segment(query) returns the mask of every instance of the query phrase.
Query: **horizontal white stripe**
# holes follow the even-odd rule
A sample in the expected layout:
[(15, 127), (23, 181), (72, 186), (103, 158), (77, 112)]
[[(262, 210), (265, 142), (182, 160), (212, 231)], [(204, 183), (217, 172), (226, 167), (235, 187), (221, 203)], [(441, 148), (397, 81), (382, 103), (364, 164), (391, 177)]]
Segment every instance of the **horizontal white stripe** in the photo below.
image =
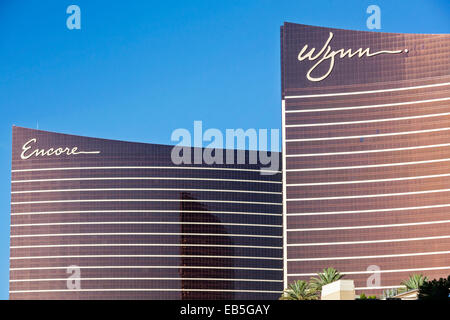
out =
[[(360, 271), (340, 272), (341, 274), (346, 275), (366, 274), (387, 273), (409, 272), (426, 271), (443, 270), (450, 269), (450, 266), (446, 266), (444, 267), (414, 268), (406, 269), (402, 269), (382, 270), (374, 271), (370, 270)], [(288, 274), (288, 276), (315, 276), (318, 274), (316, 273), (291, 273), (293, 274)]]
[(217, 211), (196, 211), (174, 210), (90, 210), (86, 211), (59, 211), (37, 212), (28, 212), (16, 213), (18, 212), (11, 213), (12, 216), (29, 215), (40, 215), (63, 214), (73, 214), (106, 213), (179, 213), (177, 214), (186, 213), (214, 214), (227, 214), (246, 215), (277, 216), (281, 216), (281, 213), (269, 213), (247, 212), (239, 212)]
[(383, 243), (401, 242), (410, 241), (417, 241), (430, 240), (445, 239), (449, 239), (450, 235), (445, 236), (440, 236), (424, 237), (408, 238), (390, 239), (374, 240), (354, 241), (332, 242), (310, 243), (295, 243), (287, 244), (287, 246), (296, 247), (322, 246), (339, 245), (351, 245), (360, 244)]
[(258, 191), (248, 190), (233, 190), (211, 189), (188, 189), (166, 188), (91, 188), (87, 189), (48, 189), (16, 191), (12, 191), (11, 194), (41, 193), (62, 192), (91, 192), (114, 191), (178, 191), (201, 192), (231, 192), (242, 193), (265, 194), (281, 194), (281, 192)]
[(253, 237), (260, 238), (258, 237), (265, 238), (283, 238), (280, 236), (263, 235), (229, 234), (222, 234), (192, 233), (65, 233), (61, 234), (32, 234), (24, 235), (25, 234), (18, 235), (10, 235), (11, 238), (39, 237), (64, 236), (126, 236), (130, 235), (139, 236), (157, 235), (161, 236), (212, 236), (235, 237)]
[(266, 227), (281, 228), (281, 225), (257, 224), (231, 223), (222, 223), (200, 222), (176, 222), (146, 221), (126, 221), (122, 222), (118, 221), (106, 221), (102, 222), (98, 221), (91, 222), (68, 222), (46, 223), (41, 223), (19, 224), (11, 224), (11, 227), (23, 227), (46, 226), (52, 226), (75, 225), (125, 225), (130, 224), (134, 225), (138, 224), (146, 225), (144, 224), (154, 225), (152, 224), (169, 225), (210, 225), (233, 226), (261, 227)]
[(243, 259), (266, 260), (282, 260), (282, 258), (272, 257), (243, 256), (231, 256), (215, 255), (211, 256), (207, 255), (161, 255), (163, 254), (155, 255), (139, 255), (134, 255), (73, 255), (51, 256), (32, 256), (14, 257), (10, 257), (10, 260), (19, 260), (42, 259), (55, 259), (78, 258), (198, 258), (207, 259), (205, 258), (214, 259)]
[(439, 174), (435, 175), (420, 176), (404, 177), (399, 178), (377, 179), (367, 180), (345, 181), (334, 181), (314, 183), (301, 183), (287, 184), (288, 187), (309, 186), (327, 185), (348, 184), (371, 183), (381, 182), (398, 181), (410, 180), (423, 179), (433, 178), (446, 177), (450, 176), (450, 174)]
[(279, 206), (283, 205), (281, 203), (259, 202), (242, 201), (220, 200), (197, 200), (175, 199), (75, 199), (73, 200), (51, 200), (33, 201), (15, 202), (11, 202), (11, 205), (32, 204), (55, 203), (68, 203), (91, 202), (181, 202), (189, 202), (212, 203), (225, 203), (248, 204), (271, 205), (275, 205)]
[(360, 210), (348, 211), (322, 212), (300, 213), (289, 213), (286, 215), (291, 216), (295, 216), (328, 215), (341, 214), (368, 213), (383, 212), (398, 211), (415, 210), (426, 209), (441, 208), (450, 207), (450, 204), (445, 204), (441, 205), (420, 206), (412, 207), (390, 208), (382, 209), (378, 209)]
[[(137, 280), (141, 281), (145, 280), (164, 281), (210, 281), (223, 281), (256, 282), (282, 282), (282, 280), (260, 279), (235, 279), (229, 278), (231, 279), (225, 278), (186, 278), (182, 277), (176, 278), (163, 277), (147, 278), (149, 277), (143, 278), (136, 277), (124, 278), (120, 278), (108, 277), (110, 278), (104, 277), (106, 278), (70, 278), (70, 280), (93, 281), (110, 281), (121, 280), (130, 281)], [(67, 281), (67, 278), (55, 278), (51, 279), (41, 278), (35, 279), (13, 279), (8, 282), (36, 282), (59, 281)]]
[(231, 179), (209, 178), (197, 178), (175, 177), (97, 177), (81, 178), (77, 177), (75, 178), (60, 178), (40, 179), (18, 180), (12, 180), (11, 183), (21, 183), (44, 182), (72, 181), (87, 181), (118, 180), (116, 181), (125, 180), (169, 180), (198, 181), (218, 181), (235, 182), (258, 183), (270, 183), (281, 184), (281, 181), (255, 180), (247, 180)]
[(288, 261), (317, 261), (338, 260), (350, 260), (363, 259), (386, 258), (396, 258), (401, 257), (418, 256), (435, 255), (446, 254), (450, 254), (450, 251), (439, 251), (437, 252), (430, 252), (418, 253), (396, 254), (383, 255), (359, 256), (334, 257), (312, 258), (300, 258), (288, 259)]
[(345, 196), (330, 197), (310, 198), (295, 198), (287, 199), (287, 201), (307, 201), (328, 200), (348, 199), (369, 198), (379, 197), (400, 196), (406, 195), (423, 194), (435, 193), (444, 192), (450, 192), (450, 189), (440, 189), (438, 190), (429, 190), (423, 191), (405, 192), (400, 193), (378, 194), (365, 195)]
[(297, 142), (320, 141), (338, 140), (351, 139), (356, 139), (376, 137), (394, 136), (399, 135), (404, 135), (417, 134), (428, 133), (433, 132), (446, 131), (450, 130), (450, 128), (446, 127), (448, 128), (442, 128), (422, 130), (411, 131), (401, 132), (388, 133), (376, 134), (365, 135), (343, 136), (328, 137), (318, 138), (295, 139), (287, 139), (286, 142), (288, 143)]
[[(265, 271), (283, 271), (283, 268), (266, 268), (244, 267), (229, 267), (205, 266), (185, 266), (178, 265), (174, 266), (77, 266), (78, 268), (83, 269), (219, 269), (219, 270), (223, 269), (242, 270)], [(61, 270), (59, 269), (67, 270), (67, 266), (60, 267), (56, 266), (52, 266), (50, 267), (36, 267), (14, 268), (10, 268), (11, 271), (18, 271), (41, 270)]]
[(71, 247), (131, 247), (135, 246), (140, 247), (195, 247), (202, 247), (237, 248), (267, 249), (282, 250), (282, 247), (266, 246), (239, 245), (232, 245), (210, 244), (193, 244), (175, 243), (177, 244), (169, 243), (136, 243), (132, 244), (122, 243), (114, 243), (110, 244), (106, 243), (84, 244), (67, 244), (45, 245), (32, 245), (14, 246), (10, 246), (11, 249), (19, 249), (48, 248)]
[(393, 121), (408, 120), (434, 117), (438, 117), (450, 115), (450, 111), (445, 113), (433, 114), (429, 114), (417, 116), (398, 117), (394, 118), (390, 118), (374, 119), (366, 120), (350, 121), (342, 122), (320, 123), (298, 124), (293, 124), (284, 126), (287, 128), (302, 127), (328, 126), (341, 125), (361, 124), (370, 123), (382, 122)]
[(287, 110), (286, 113), (296, 113), (315, 112), (332, 111), (351, 110), (360, 109), (375, 108), (390, 107), (408, 105), (413, 104), (426, 103), (444, 101), (450, 100), (450, 98), (446, 97), (445, 98), (441, 98), (422, 100), (412, 101), (408, 102), (392, 103), (372, 105), (366, 105), (347, 107), (326, 108), (316, 109), (309, 109), (291, 110)]
[(284, 99), (293, 99), (308, 98), (323, 97), (340, 96), (351, 95), (370, 94), (374, 93), (393, 92), (406, 90), (410, 90), (428, 88), (434, 87), (445, 86), (450, 85), (450, 82), (445, 82), (447, 83), (442, 83), (426, 85), (415, 86), (399, 88), (384, 89), (365, 91), (343, 92), (332, 93), (318, 94), (300, 95), (290, 96), (285, 96)]
[(339, 170), (348, 170), (368, 168), (386, 167), (397, 166), (413, 165), (420, 164), (424, 164), (442, 162), (446, 162), (450, 161), (450, 158), (445, 158), (441, 159), (417, 161), (416, 161), (396, 163), (390, 163), (370, 165), (352, 166), (334, 167), (312, 168), (290, 169), (285, 170), (288, 172), (304, 172), (316, 171)]
[(326, 153), (301, 154), (296, 154), (286, 155), (286, 157), (303, 157), (326, 156), (336, 155), (359, 154), (372, 153), (387, 152), (398, 151), (409, 150), (413, 150), (431, 148), (446, 147), (450, 146), (449, 142), (446, 144), (426, 145), (422, 146), (404, 147), (400, 148), (380, 149), (363, 150), (357, 151), (336, 152)]
[(254, 293), (282, 293), (283, 291), (256, 290), (244, 290), (222, 289), (190, 289), (178, 288), (172, 289), (164, 288), (158, 289), (154, 288), (148, 289), (138, 288), (132, 289), (120, 288), (115, 289), (61, 289), (35, 290), (10, 290), (9, 293), (34, 293), (57, 292), (65, 292), (69, 293), (74, 292), (135, 292), (163, 292), (167, 291), (180, 292), (180, 291), (187, 292), (231, 292)]
[(234, 171), (261, 172), (276, 172), (280, 173), (281, 171), (262, 169), (253, 169), (231, 168), (223, 168), (200, 166), (202, 167), (194, 167), (172, 166), (104, 166), (102, 167), (67, 167), (45, 168), (21, 169), (10, 170), (13, 172), (25, 172), (46, 171), (69, 170), (113, 170), (120, 169), (118, 170), (139, 169), (172, 169), (195, 170), (211, 170)]
[(305, 228), (291, 229), (287, 229), (288, 232), (298, 232), (319, 231), (342, 230), (366, 229), (377, 228), (401, 227), (408, 226), (426, 225), (437, 224), (441, 224), (450, 223), (450, 220), (443, 220), (441, 221), (428, 221), (424, 222), (406, 223), (392, 224), (376, 225), (356, 226), (338, 227), (316, 228)]

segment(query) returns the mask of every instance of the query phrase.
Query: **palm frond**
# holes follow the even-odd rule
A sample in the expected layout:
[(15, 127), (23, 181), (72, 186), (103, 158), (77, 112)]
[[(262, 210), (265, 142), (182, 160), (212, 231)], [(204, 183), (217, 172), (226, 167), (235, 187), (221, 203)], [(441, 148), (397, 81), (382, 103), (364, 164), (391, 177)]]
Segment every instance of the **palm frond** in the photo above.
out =
[(419, 289), (419, 287), (423, 285), (424, 282), (428, 280), (429, 279), (425, 276), (421, 274), (414, 274), (400, 284), (405, 285), (408, 290)]
[(316, 290), (310, 286), (311, 285), (307, 282), (302, 280), (298, 280), (288, 285), (290, 286), (284, 291), (284, 292), (281, 298), (279, 299), (286, 300), (317, 300), (318, 296)]
[(316, 277), (312, 277), (311, 280), (311, 285), (315, 290), (320, 291), (321, 291), (322, 286), (334, 282), (343, 278), (343, 276), (340, 272), (335, 269), (331, 267), (325, 269), (323, 269), (322, 273), (318, 273)]

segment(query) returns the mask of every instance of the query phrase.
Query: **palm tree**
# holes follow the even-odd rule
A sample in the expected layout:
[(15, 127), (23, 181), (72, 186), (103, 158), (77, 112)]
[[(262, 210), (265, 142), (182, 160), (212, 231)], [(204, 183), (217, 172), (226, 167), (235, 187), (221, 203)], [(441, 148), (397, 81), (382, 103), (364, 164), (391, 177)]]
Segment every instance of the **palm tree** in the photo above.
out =
[(301, 280), (297, 280), (289, 285), (288, 287), (280, 298), (280, 300), (317, 300), (318, 298), (316, 291), (312, 288), (308, 282)]
[(425, 276), (421, 274), (413, 274), (406, 280), (401, 283), (402, 285), (406, 286), (407, 290), (419, 289), (419, 287), (423, 285), (425, 281), (428, 281), (428, 278)]
[(312, 288), (318, 291), (321, 291), (322, 287), (323, 286), (330, 283), (334, 282), (342, 278), (343, 276), (340, 272), (335, 269), (331, 267), (330, 267), (326, 269), (323, 269), (322, 273), (317, 273), (318, 277), (315, 277), (311, 278), (311, 284)]

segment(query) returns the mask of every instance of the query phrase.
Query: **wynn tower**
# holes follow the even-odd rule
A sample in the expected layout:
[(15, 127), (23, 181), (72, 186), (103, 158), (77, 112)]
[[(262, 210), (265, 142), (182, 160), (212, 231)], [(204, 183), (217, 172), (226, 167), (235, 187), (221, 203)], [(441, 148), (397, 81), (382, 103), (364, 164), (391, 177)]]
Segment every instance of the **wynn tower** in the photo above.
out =
[(432, 279), (449, 275), (450, 264), (450, 35), (399, 34), (343, 30), (285, 23), (281, 28), (282, 116), (283, 124), (283, 174), (284, 210), (285, 284), (298, 279), (306, 280), (326, 267), (333, 267), (345, 274), (347, 279), (354, 279), (357, 293), (379, 294), (386, 289), (395, 288), (412, 273), (422, 273)]

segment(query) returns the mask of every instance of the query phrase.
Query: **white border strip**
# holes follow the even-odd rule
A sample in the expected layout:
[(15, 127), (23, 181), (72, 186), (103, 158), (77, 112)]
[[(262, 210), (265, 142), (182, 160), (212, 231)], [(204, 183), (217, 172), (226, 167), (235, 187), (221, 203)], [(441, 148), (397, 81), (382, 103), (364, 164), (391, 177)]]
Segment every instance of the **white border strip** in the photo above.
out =
[(395, 163), (378, 164), (372, 165), (351, 166), (339, 167), (335, 167), (313, 168), (290, 169), (285, 170), (288, 172), (306, 172), (315, 171), (338, 170), (348, 170), (368, 168), (388, 167), (393, 166), (402, 166), (409, 165), (424, 164), (440, 162), (446, 162), (450, 161), (450, 158), (445, 158), (441, 159), (427, 160), (407, 162)]
[[(121, 278), (107, 277), (102, 278), (70, 278), (71, 280), (92, 281), (113, 281), (120, 280), (131, 281), (138, 280), (143, 281), (147, 280), (162, 281), (224, 281), (247, 282), (282, 282), (282, 280), (268, 279), (244, 279), (222, 278), (187, 278), (181, 277), (177, 278), (163, 277), (143, 277), (141, 278), (137, 277)], [(10, 282), (37, 282), (60, 281), (67, 281), (67, 278), (38, 278), (34, 279), (14, 279), (8, 281)]]
[(287, 201), (311, 201), (330, 200), (349, 199), (372, 198), (379, 197), (402, 196), (407, 195), (424, 194), (444, 192), (450, 192), (450, 189), (440, 189), (436, 190), (417, 191), (409, 192), (394, 193), (382, 194), (374, 194), (364, 195), (344, 196), (330, 197), (308, 198), (295, 198), (287, 199)]
[(20, 183), (43, 182), (71, 181), (78, 181), (111, 180), (173, 180), (200, 181), (217, 181), (236, 182), (259, 183), (270, 183), (281, 184), (281, 181), (256, 180), (249, 180), (231, 179), (209, 178), (197, 178), (175, 177), (90, 177), (88, 178), (58, 178), (40, 179), (18, 180), (12, 180), (11, 183)]
[(111, 170), (120, 169), (124, 170), (135, 169), (175, 169), (198, 170), (212, 170), (235, 171), (262, 172), (274, 172), (281, 173), (281, 171), (260, 169), (251, 169), (229, 168), (223, 168), (203, 167), (205, 166), (199, 167), (194, 167), (172, 166), (109, 166), (105, 167), (68, 167), (46, 168), (22, 169), (11, 170), (11, 172), (26, 172), (45, 171), (68, 170)]
[(430, 240), (445, 239), (449, 239), (450, 235), (445, 236), (436, 236), (426, 237), (408, 238), (390, 239), (374, 240), (352, 241), (333, 242), (311, 243), (294, 243), (286, 245), (292, 247), (297, 247), (320, 246), (343, 245), (365, 244), (378, 243), (389, 243), (396, 242), (419, 241)]
[(351, 95), (370, 94), (374, 93), (393, 92), (407, 90), (411, 90), (418, 89), (435, 87), (444, 86), (450, 85), (450, 82), (445, 82), (447, 83), (442, 83), (426, 85), (408, 87), (398, 88), (384, 89), (365, 91), (343, 92), (333, 93), (319, 94), (301, 95), (289, 96), (285, 96), (284, 99), (291, 99), (312, 98), (321, 97), (342, 96)]
[(74, 236), (131, 236), (129, 235), (136, 236), (198, 236), (221, 237), (244, 237), (267, 238), (282, 238), (282, 236), (264, 235), (240, 234), (223, 234), (191, 233), (147, 233), (141, 232), (143, 233), (74, 233), (52, 234), (30, 234), (10, 235), (10, 238), (16, 238), (39, 237), (51, 237)]
[(221, 247), (230, 248), (240, 248), (263, 249), (267, 249), (282, 250), (282, 247), (268, 246), (237, 245), (206, 244), (185, 244), (175, 243), (177, 244), (169, 243), (133, 243), (129, 244), (125, 243), (111, 243), (113, 244), (105, 243), (97, 243), (89, 244), (82, 243), (78, 244), (67, 244), (45, 245), (32, 245), (14, 246), (10, 246), (11, 249), (19, 249), (48, 248), (71, 247), (137, 247), (165, 247), (163, 246), (172, 247), (216, 247), (223, 248)]
[(172, 199), (72, 199), (68, 200), (49, 200), (35, 201), (15, 202), (11, 202), (11, 205), (35, 204), (52, 203), (69, 203), (92, 202), (189, 202), (212, 203), (223, 203), (246, 204), (269, 205), (274, 205), (279, 206), (283, 205), (280, 203), (260, 202), (242, 201), (220, 200), (194, 200)]
[[(148, 268), (157, 269), (230, 269), (260, 271), (284, 271), (280, 268), (268, 268), (246, 267), (240, 267), (206, 266), (183, 266), (179, 265), (165, 266), (154, 266), (156, 265), (148, 266), (126, 266), (128, 265), (120, 266), (78, 266), (78, 268), (83, 269), (150, 269)], [(11, 271), (18, 271), (41, 270), (61, 270), (59, 269), (67, 270), (67, 267), (55, 266), (51, 266), (47, 267), (34, 267), (14, 268), (10, 268)]]
[(288, 110), (287, 109), (286, 113), (295, 113), (316, 112), (332, 111), (351, 110), (360, 109), (390, 107), (408, 105), (413, 104), (426, 103), (444, 101), (450, 100), (450, 99), (449, 97), (441, 98), (422, 100), (408, 102), (392, 103), (373, 105), (354, 106), (350, 107), (338, 107), (332, 108), (310, 109)]
[(445, 177), (449, 177), (450, 175), (450, 174), (436, 174), (438, 175), (416, 176), (396, 178), (380, 179), (367, 180), (345, 181), (333, 181), (314, 183), (299, 183), (287, 184), (288, 187), (311, 186), (333, 185), (340, 184), (348, 184), (371, 183), (382, 182), (399, 181), (410, 180), (423, 179), (434, 178)]
[(450, 254), (450, 251), (438, 251), (436, 252), (411, 253), (403, 254), (396, 254), (382, 255), (360, 256), (333, 257), (310, 258), (298, 258), (288, 259), (288, 261), (298, 262), (299, 261), (316, 261), (339, 260), (352, 260), (363, 259), (386, 258), (396, 258), (401, 257), (418, 256), (435, 255), (446, 254)]
[(417, 134), (428, 133), (433, 132), (446, 131), (450, 130), (450, 126), (445, 128), (429, 129), (423, 130), (411, 131), (401, 132), (373, 134), (367, 135), (347, 136), (343, 136), (327, 137), (319, 138), (297, 139), (288, 139), (285, 141), (289, 143), (294, 142), (298, 142), (321, 141), (338, 140), (351, 139), (356, 139), (376, 137), (394, 136), (399, 135), (404, 135)]
[(412, 116), (392, 118), (373, 119), (365, 120), (350, 121), (342, 122), (320, 123), (297, 124), (286, 125), (287, 128), (308, 127), (326, 126), (343, 125), (350, 125), (357, 124), (374, 123), (379, 122), (396, 121), (407, 120), (427, 118), (434, 117), (438, 117), (450, 115), (450, 111), (445, 113), (433, 114), (429, 114), (416, 116)]
[(320, 231), (343, 230), (365, 229), (378, 228), (385, 228), (396, 227), (413, 226), (424, 225), (441, 224), (450, 223), (450, 220), (442, 220), (440, 221), (428, 221), (424, 222), (406, 223), (393, 224), (377, 225), (355, 226), (338, 227), (316, 228), (303, 228), (291, 229), (287, 229), (287, 232), (299, 232)]
[(360, 154), (370, 153), (389, 152), (396, 151), (413, 150), (431, 148), (446, 147), (450, 146), (450, 142), (446, 144), (426, 145), (422, 146), (404, 147), (400, 148), (380, 149), (361, 150), (357, 151), (350, 151), (338, 152), (324, 153), (302, 154), (295, 154), (285, 155), (285, 157), (303, 157), (326, 156), (337, 155)]
[[(358, 271), (340, 272), (341, 274), (346, 275), (366, 274), (383, 273), (389, 273), (406, 272), (427, 271), (441, 270), (445, 270), (450, 269), (450, 266), (446, 266), (442, 267), (431, 267), (417, 268), (403, 269), (381, 270), (374, 271), (372, 270)], [(292, 274), (287, 275), (290, 276), (300, 276), (304, 277), (309, 276), (315, 276), (318, 274), (316, 273), (294, 273)]]
[(14, 257), (10, 257), (10, 260), (20, 260), (43, 259), (56, 259), (79, 258), (134, 258), (194, 258), (223, 259), (243, 259), (266, 260), (283, 260), (282, 258), (272, 257), (243, 256), (224, 256), (220, 255), (216, 256), (202, 255), (161, 255), (163, 254), (155, 255), (139, 255), (134, 255), (73, 255), (51, 256), (28, 256)]
[(9, 291), (10, 294), (23, 293), (35, 293), (58, 292), (64, 292), (68, 293), (79, 292), (128, 292), (163, 292), (167, 291), (178, 292), (182, 291), (185, 292), (231, 292), (254, 293), (275, 293), (280, 294), (284, 292), (282, 291), (256, 290), (243, 290), (221, 289), (195, 289), (173, 288), (175, 289), (162, 288), (158, 289), (154, 288), (147, 289), (139, 288), (120, 288), (114, 289), (115, 288), (111, 289), (59, 289), (37, 290), (15, 290)]
[(46, 223), (40, 223), (18, 224), (11, 224), (11, 227), (24, 227), (47, 226), (53, 226), (76, 225), (125, 225), (129, 224), (134, 225), (190, 225), (209, 225), (232, 226), (259, 227), (281, 228), (281, 225), (259, 224), (230, 223), (222, 223), (200, 222), (179, 222), (149, 221), (94, 221), (90, 222), (68, 222)]
[(179, 213), (185, 213), (216, 214), (225, 214), (248, 215), (273, 216), (281, 216), (281, 213), (267, 213), (249, 212), (245, 212), (213, 211), (203, 211), (169, 210), (88, 210), (84, 211), (61, 211), (33, 212), (11, 213), (11, 216), (30, 215), (39, 215), (62, 214), (78, 214), (101, 213)]
[(286, 119), (285, 110), (285, 101), (283, 98), (282, 103), (282, 212), (283, 222), (282, 220), (283, 228), (283, 271), (284, 269), (283, 276), (283, 288), (288, 288), (287, 267), (287, 206), (286, 197), (287, 193), (286, 184), (287, 183), (286, 176), (286, 155), (285, 157), (286, 149), (286, 138), (285, 117)]
[(174, 191), (178, 192), (182, 191), (197, 192), (227, 192), (234, 193), (232, 192), (241, 193), (268, 194), (272, 194), (281, 195), (281, 192), (260, 191), (246, 190), (234, 190), (208, 189), (194, 189), (162, 188), (90, 188), (88, 189), (39, 189), (31, 190), (15, 191), (11, 191), (11, 194), (16, 194), (39, 193), (62, 192), (92, 192), (115, 191)]
[(322, 215), (346, 214), (355, 214), (366, 213), (385, 212), (396, 211), (417, 210), (424, 209), (443, 208), (450, 207), (450, 204), (443, 204), (441, 205), (420, 206), (412, 207), (390, 208), (375, 209), (363, 210), (345, 211), (325, 212), (300, 213), (288, 213), (288, 216), (301, 216)]

